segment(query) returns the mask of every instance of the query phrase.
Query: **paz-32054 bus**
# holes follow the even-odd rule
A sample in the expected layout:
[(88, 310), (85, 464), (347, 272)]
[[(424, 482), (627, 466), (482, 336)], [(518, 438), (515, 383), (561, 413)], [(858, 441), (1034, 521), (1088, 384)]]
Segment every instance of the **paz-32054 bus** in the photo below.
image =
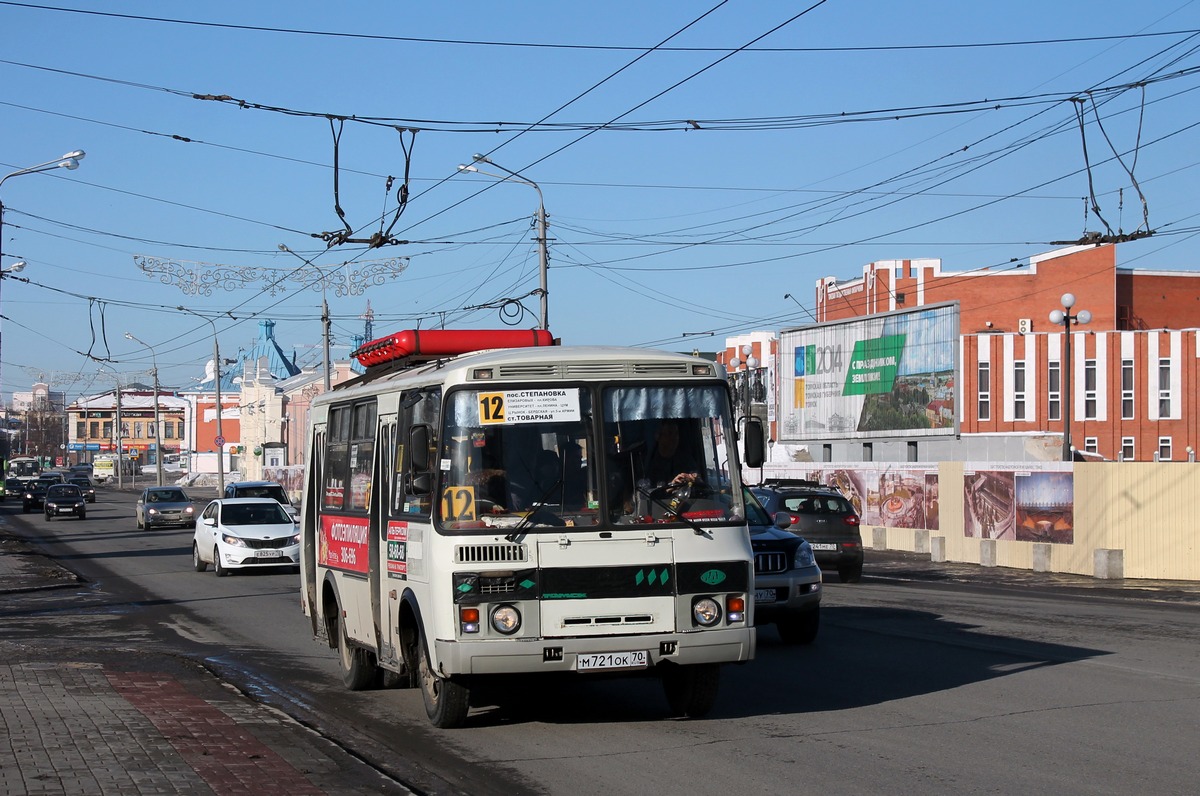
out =
[[(354, 353), (368, 372), (316, 398), (310, 412), (309, 454), (301, 520), (302, 604), (315, 636), (338, 650), (343, 681), (352, 690), (381, 682), (421, 688), (429, 720), (438, 727), (457, 727), (467, 718), (470, 689), (477, 678), (529, 672), (627, 672), (659, 675), (673, 715), (703, 716), (714, 704), (720, 664), (753, 658), (753, 558), (746, 524), (730, 395), (722, 369), (699, 357), (640, 349), (558, 347), (545, 331), (405, 331), (368, 343)], [(761, 426), (747, 421), (743, 431), (746, 464), (760, 466), (763, 449)]]

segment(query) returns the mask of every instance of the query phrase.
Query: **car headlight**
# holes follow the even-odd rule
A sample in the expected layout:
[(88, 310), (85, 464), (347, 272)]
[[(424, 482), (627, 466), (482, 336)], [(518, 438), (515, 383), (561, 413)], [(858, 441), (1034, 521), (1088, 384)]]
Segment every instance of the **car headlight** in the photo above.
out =
[(511, 635), (517, 632), (521, 626), (521, 615), (516, 607), (508, 604), (500, 604), (493, 609), (491, 615), (491, 624), (496, 631), (504, 635)]
[(57, 505), (53, 502), (46, 502), (46, 507), (50, 509), (55, 509)]
[(227, 533), (223, 533), (221, 537), (222, 541), (227, 544), (233, 546), (244, 547), (248, 546), (244, 540), (239, 537)]
[(153, 508), (149, 508), (147, 513), (151, 515), (155, 515), (159, 513), (158, 509)]
[(189, 514), (189, 515), (194, 513), (194, 506), (189, 505), (184, 511), (185, 514)]
[(714, 599), (710, 597), (698, 597), (693, 602), (692, 607), (693, 619), (696, 624), (703, 627), (711, 627), (717, 624), (721, 618), (721, 609), (719, 603)]
[(300, 544), (301, 537), (301, 533), (297, 532), (291, 537), (290, 544), (292, 545), (296, 545)]
[(794, 568), (803, 568), (815, 565), (815, 557), (810, 543), (804, 540), (796, 551), (794, 562)]

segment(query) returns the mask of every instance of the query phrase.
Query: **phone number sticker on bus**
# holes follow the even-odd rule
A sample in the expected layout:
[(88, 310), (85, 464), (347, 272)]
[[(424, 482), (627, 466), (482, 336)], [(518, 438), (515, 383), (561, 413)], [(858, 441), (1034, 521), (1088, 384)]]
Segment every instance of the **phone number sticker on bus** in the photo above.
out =
[(321, 536), (319, 542), (319, 563), (324, 566), (351, 572), (365, 574), (369, 572), (369, 555), (368, 551), (369, 521), (365, 518), (340, 517), (325, 515), (321, 517)]
[(512, 424), (579, 421), (580, 415), (579, 388), (555, 388), (551, 389), (535, 389), (480, 393), (478, 397), (479, 416), (481, 425), (498, 424)]
[(407, 558), (408, 522), (389, 522), (387, 528), (387, 570), (389, 578), (407, 579)]

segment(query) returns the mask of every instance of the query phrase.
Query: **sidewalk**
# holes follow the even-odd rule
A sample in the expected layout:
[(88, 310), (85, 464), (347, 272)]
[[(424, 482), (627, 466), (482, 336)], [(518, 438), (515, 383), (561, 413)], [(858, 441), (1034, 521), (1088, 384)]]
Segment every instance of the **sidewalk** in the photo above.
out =
[[(0, 796), (67, 794), (251, 794), (256, 796), (361, 793), (407, 794), (412, 792), (367, 766), (341, 748), (278, 711), (250, 700), (196, 663), (173, 655), (129, 649), (96, 649), (62, 640), (12, 641), (0, 630)], [(0, 629), (7, 612), (31, 604), (35, 590), (78, 586), (80, 579), (0, 528)]]

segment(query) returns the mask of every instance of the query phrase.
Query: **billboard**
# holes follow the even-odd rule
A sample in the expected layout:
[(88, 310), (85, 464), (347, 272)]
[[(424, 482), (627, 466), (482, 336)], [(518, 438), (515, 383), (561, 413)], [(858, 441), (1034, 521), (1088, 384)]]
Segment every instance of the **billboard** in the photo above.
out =
[(779, 440), (784, 442), (881, 437), (953, 435), (956, 431), (957, 403), (955, 368), (959, 335), (958, 304), (948, 304), (784, 331), (780, 336)]

